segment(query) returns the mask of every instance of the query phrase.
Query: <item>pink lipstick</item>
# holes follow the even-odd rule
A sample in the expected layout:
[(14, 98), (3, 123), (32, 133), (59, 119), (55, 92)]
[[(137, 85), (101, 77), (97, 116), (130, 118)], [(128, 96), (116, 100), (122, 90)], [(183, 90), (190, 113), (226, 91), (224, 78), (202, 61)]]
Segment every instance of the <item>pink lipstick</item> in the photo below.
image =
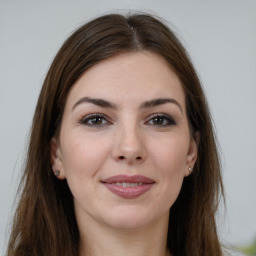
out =
[(145, 193), (149, 190), (151, 189), (155, 182), (151, 179), (144, 176), (138, 175), (131, 176), (123, 175), (116, 175), (118, 176), (113, 176), (106, 179), (102, 180), (102, 183), (113, 193), (124, 198), (131, 199), (138, 197)]

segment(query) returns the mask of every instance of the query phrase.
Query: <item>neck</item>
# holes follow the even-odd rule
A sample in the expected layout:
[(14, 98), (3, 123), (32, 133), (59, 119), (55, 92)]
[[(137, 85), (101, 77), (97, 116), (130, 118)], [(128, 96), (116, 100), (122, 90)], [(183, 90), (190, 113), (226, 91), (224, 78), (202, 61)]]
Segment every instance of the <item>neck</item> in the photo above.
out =
[(171, 256), (167, 249), (168, 216), (165, 216), (156, 222), (144, 227), (128, 229), (119, 229), (100, 224), (91, 219), (90, 222), (83, 223), (83, 226), (78, 223), (80, 234), (80, 256), (100, 256), (104, 255), (119, 256), (126, 256), (130, 255), (137, 256)]

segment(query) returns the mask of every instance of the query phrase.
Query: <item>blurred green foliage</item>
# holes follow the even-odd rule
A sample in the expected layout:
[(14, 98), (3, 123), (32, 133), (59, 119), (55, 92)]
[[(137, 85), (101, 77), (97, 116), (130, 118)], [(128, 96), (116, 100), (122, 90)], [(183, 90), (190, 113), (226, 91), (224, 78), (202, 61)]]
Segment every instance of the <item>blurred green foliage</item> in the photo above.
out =
[(253, 242), (247, 246), (244, 247), (240, 247), (238, 248), (239, 250), (240, 251), (246, 255), (251, 256), (256, 256), (256, 237)]

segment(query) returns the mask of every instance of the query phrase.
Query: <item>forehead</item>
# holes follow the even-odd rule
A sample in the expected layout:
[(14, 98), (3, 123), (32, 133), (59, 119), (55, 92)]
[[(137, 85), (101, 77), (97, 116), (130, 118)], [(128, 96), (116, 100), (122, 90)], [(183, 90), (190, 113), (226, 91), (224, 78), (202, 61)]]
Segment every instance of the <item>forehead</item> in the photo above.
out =
[(164, 58), (158, 54), (147, 51), (141, 52), (123, 53), (102, 61), (92, 67), (83, 74), (73, 86), (70, 91), (66, 104), (69, 105), (81, 98), (86, 96), (106, 99), (122, 105), (125, 102), (132, 104), (140, 103), (141, 101), (150, 100), (154, 98), (169, 97), (174, 98), (179, 101), (182, 106), (185, 107), (185, 98), (181, 83), (178, 77), (168, 64)]

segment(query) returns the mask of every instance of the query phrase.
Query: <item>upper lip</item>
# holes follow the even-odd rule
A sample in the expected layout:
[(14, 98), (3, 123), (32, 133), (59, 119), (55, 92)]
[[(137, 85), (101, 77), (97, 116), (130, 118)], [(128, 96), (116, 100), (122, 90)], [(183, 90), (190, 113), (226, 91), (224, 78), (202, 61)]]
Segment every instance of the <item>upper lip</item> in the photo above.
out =
[(110, 183), (108, 184), (115, 183), (124, 183), (122, 182), (129, 183), (143, 183), (150, 184), (155, 182), (155, 181), (147, 177), (140, 175), (135, 175), (131, 176), (125, 175), (115, 175), (117, 176), (112, 176), (101, 181), (101, 182), (106, 183)]

